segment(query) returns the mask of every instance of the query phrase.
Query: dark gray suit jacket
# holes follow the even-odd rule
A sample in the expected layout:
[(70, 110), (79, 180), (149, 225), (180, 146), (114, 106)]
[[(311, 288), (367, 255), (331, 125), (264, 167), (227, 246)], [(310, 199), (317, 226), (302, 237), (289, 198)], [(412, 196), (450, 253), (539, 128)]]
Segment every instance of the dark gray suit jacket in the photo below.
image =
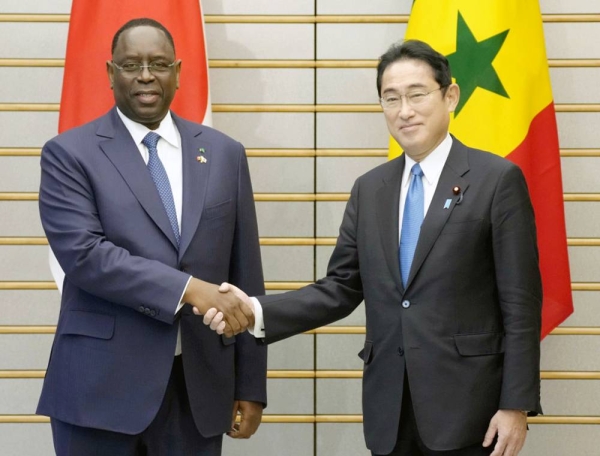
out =
[[(264, 289), (255, 211), (246, 157), (242, 145), (217, 131), (172, 115), (182, 140), (183, 200), (181, 241), (179, 250), (161, 199), (138, 149), (115, 109), (94, 121), (58, 136), (44, 145), (41, 161), (40, 214), (49, 242), (66, 275), (57, 330), (37, 412), (76, 425), (133, 434), (140, 433), (150, 424), (161, 404), (170, 374), (179, 323), (181, 327), (184, 371), (193, 415), (199, 431), (207, 438), (230, 430), (234, 399), (266, 402), (266, 349), (246, 333), (230, 339), (216, 335), (185, 305), (176, 319), (175, 310), (190, 275), (217, 284), (227, 280), (261, 295)], [(206, 164), (197, 160), (198, 155), (205, 155)]]
[[(466, 147), (455, 139), (422, 227), (406, 290), (402, 286), (398, 260), (399, 234), (398, 215), (401, 178), (405, 162), (404, 156), (384, 164), (361, 176), (355, 183), (341, 224), (339, 237), (328, 267), (327, 277), (299, 291), (259, 298), (263, 306), (267, 344), (340, 319), (352, 312), (364, 298), (366, 309), (366, 341), (360, 356), (364, 359), (363, 397), (364, 430), (368, 448), (379, 454), (388, 454), (396, 443), (403, 391), (404, 374), (407, 369), (418, 428), (423, 442), (432, 450), (450, 450), (482, 442), (491, 417), (500, 408), (540, 412), (539, 350), (542, 295), (534, 217), (524, 177), (517, 166), (495, 155)], [(462, 195), (452, 193), (455, 186), (460, 187)]]

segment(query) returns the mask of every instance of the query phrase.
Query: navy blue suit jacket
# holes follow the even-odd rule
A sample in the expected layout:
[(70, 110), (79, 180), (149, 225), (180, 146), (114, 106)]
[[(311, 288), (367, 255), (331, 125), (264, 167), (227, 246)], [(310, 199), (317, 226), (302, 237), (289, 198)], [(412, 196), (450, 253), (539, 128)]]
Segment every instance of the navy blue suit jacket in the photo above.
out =
[[(246, 333), (230, 338), (214, 334), (186, 304), (176, 318), (175, 310), (190, 275), (215, 284), (228, 281), (253, 294), (262, 294), (264, 290), (256, 217), (247, 161), (243, 146), (220, 132), (172, 115), (182, 139), (183, 199), (181, 243), (179, 250), (159, 195), (135, 143), (114, 109), (90, 123), (57, 136), (44, 146), (41, 161), (40, 214), (49, 243), (66, 274), (56, 335), (37, 412), (72, 424), (132, 434), (140, 433), (150, 424), (159, 409), (168, 382), (176, 346), (178, 322), (181, 327), (184, 368), (191, 407), (198, 430), (206, 437), (222, 434), (230, 428), (234, 399), (266, 402), (266, 349)], [(196, 159), (201, 154), (206, 158), (205, 164)]]

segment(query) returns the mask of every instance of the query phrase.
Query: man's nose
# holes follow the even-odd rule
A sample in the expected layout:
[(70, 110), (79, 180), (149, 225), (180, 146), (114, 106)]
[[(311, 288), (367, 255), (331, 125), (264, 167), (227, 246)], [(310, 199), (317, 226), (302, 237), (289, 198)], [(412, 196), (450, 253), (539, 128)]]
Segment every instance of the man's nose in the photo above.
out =
[(406, 118), (410, 117), (414, 114), (414, 110), (413, 109), (407, 101), (405, 97), (401, 101), (401, 103), (398, 114), (401, 118)]
[(153, 74), (150, 70), (148, 66), (141, 66), (138, 78), (145, 81), (154, 79), (154, 75)]

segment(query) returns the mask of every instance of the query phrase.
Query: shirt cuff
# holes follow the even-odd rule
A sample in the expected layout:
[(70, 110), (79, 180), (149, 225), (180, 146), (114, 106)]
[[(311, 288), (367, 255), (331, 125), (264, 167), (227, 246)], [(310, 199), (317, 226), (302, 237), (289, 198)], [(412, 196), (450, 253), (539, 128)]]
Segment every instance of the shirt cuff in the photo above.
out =
[(253, 297), (250, 297), (254, 305), (254, 315), (255, 321), (254, 328), (249, 330), (250, 334), (254, 335), (255, 338), (265, 338), (266, 336), (264, 328), (263, 310), (261, 305), (257, 298)]
[(192, 278), (192, 276), (190, 276), (183, 290), (178, 304), (174, 314), (177, 315), (177, 314), (185, 304), (183, 301), (183, 296), (184, 296), (188, 286)]

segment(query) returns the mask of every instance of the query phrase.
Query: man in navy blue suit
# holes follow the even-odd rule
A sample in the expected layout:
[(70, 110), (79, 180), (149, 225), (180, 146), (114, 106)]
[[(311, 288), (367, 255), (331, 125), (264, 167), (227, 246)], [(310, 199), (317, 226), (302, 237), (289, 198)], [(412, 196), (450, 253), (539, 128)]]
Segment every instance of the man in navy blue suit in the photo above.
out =
[[(239, 330), (252, 320), (252, 311), (231, 293), (219, 293), (217, 284), (228, 281), (256, 295), (264, 292), (255, 210), (244, 146), (218, 131), (184, 120), (169, 110), (178, 87), (181, 68), (170, 32), (152, 19), (134, 19), (123, 26), (114, 36), (111, 59), (106, 66), (116, 106), (102, 117), (50, 140), (43, 148), (41, 161), (40, 214), (49, 243), (66, 275), (57, 330), (37, 413), (50, 416), (56, 451), (58, 455), (221, 455), (222, 434), (246, 439), (257, 430), (266, 401), (266, 348)], [(191, 309), (204, 313), (210, 307), (220, 308), (231, 327), (224, 336), (213, 333)], [(232, 413), (242, 415), (241, 425), (232, 424)]]

